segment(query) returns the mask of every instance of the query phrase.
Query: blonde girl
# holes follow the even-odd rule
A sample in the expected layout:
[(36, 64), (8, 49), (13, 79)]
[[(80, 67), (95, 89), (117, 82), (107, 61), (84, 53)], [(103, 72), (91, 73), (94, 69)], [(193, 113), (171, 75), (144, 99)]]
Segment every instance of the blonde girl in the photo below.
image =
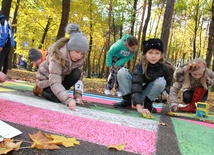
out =
[(195, 113), (196, 111), (196, 107), (195, 103), (201, 101), (205, 102), (208, 96), (208, 87), (209, 85), (213, 86), (214, 84), (214, 73), (210, 70), (207, 68), (206, 63), (203, 58), (197, 58), (185, 64), (177, 68), (177, 69), (174, 74), (174, 80), (175, 80), (170, 90), (170, 99), (172, 110), (173, 111), (177, 111), (178, 109), (178, 95), (180, 91), (182, 96), (182, 101), (187, 104), (189, 104), (185, 107), (179, 109), (186, 112), (191, 112)]
[[(85, 55), (88, 50), (89, 46), (88, 41), (86, 37), (79, 29), (79, 25), (75, 24), (68, 24), (66, 28), (66, 32), (70, 35), (69, 38), (65, 37), (58, 40), (49, 47), (47, 51), (48, 53), (45, 61), (44, 61), (39, 65), (39, 69), (36, 75), (36, 85), (33, 90), (34, 95), (40, 95), (46, 99), (55, 102), (61, 102), (68, 106), (70, 110), (75, 110), (76, 106), (76, 100), (78, 100), (80, 104), (84, 104), (82, 100), (83, 87), (84, 87), (82, 80), (83, 78), (83, 66), (85, 59)], [(66, 90), (69, 90), (71, 86), (74, 86), (74, 98), (72, 98), (70, 94), (68, 94)]]
[(131, 106), (131, 100), (132, 98), (132, 103), (139, 113), (144, 113), (149, 115), (153, 112), (157, 111), (152, 106), (153, 101), (155, 101), (158, 95), (164, 91), (169, 92), (170, 80), (168, 69), (166, 65), (163, 61), (163, 44), (161, 40), (157, 38), (151, 38), (143, 44), (144, 48), (142, 54), (141, 61), (135, 67), (134, 71), (132, 75), (126, 70), (119, 70), (118, 75), (118, 80), (123, 96), (123, 102), (115, 103), (114, 107), (120, 108), (119, 107)]

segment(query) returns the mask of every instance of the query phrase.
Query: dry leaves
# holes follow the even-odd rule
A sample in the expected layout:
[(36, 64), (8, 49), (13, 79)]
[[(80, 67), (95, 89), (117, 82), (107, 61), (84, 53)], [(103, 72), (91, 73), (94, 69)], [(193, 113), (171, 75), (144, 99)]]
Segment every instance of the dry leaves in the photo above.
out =
[(125, 146), (126, 145), (122, 143), (122, 144), (113, 145), (109, 145), (108, 148), (109, 149), (115, 149), (119, 151), (124, 150)]
[[(33, 134), (29, 134), (29, 136), (33, 142), (27, 142), (31, 144), (31, 146), (27, 147), (23, 147), (26, 148), (36, 148), (41, 150), (46, 149), (60, 149), (59, 145), (62, 145), (66, 147), (71, 147), (75, 145), (80, 145), (80, 142), (78, 141), (74, 138), (69, 138), (62, 136), (54, 135), (45, 133), (44, 136), (41, 131), (37, 131), (39, 132)], [(4, 138), (4, 139), (0, 144), (0, 154), (6, 154), (11, 151), (14, 150), (19, 151), (17, 150), (21, 149), (21, 144), (23, 143), (22, 141), (18, 141), (16, 144), (13, 139), (8, 139)], [(26, 141), (23, 142), (27, 143)]]
[(166, 126), (168, 126), (168, 124), (161, 122), (160, 121), (159, 125)]
[(154, 116), (152, 115), (148, 115), (144, 113), (142, 113), (142, 116), (145, 118), (150, 119), (154, 119)]
[(74, 138), (67, 138), (63, 136), (53, 135), (49, 134), (45, 134), (47, 138), (48, 137), (52, 139), (53, 140), (49, 142), (49, 144), (53, 144), (62, 145), (65, 147), (71, 147), (75, 145), (80, 145), (80, 142), (78, 141)]
[(44, 135), (40, 132), (42, 131), (40, 131), (36, 133), (31, 135), (30, 133), (29, 136), (33, 142), (33, 145), (32, 143), (31, 148), (35, 148), (43, 150), (41, 149), (59, 149), (59, 147), (55, 144), (50, 144), (49, 142), (53, 141), (52, 140), (52, 139), (45, 136), (42, 136)]
[(6, 154), (11, 151), (13, 150), (17, 150), (15, 151), (19, 150), (22, 143), (22, 141), (16, 143), (12, 141), (14, 140), (8, 139), (4, 138), (6, 139), (2, 140), (4, 141), (0, 143), (0, 154)]

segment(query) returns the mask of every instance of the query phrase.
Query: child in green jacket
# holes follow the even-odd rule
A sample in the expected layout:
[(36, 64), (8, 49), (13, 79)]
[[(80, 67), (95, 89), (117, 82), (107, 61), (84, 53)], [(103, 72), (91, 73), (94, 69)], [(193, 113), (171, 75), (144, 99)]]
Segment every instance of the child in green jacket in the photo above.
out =
[(122, 96), (121, 92), (119, 90), (119, 86), (117, 80), (117, 74), (118, 70), (125, 66), (124, 65), (124, 64), (133, 58), (138, 46), (138, 42), (136, 38), (136, 37), (126, 34), (119, 40), (113, 44), (107, 54), (106, 59), (106, 66), (110, 68), (111, 71), (109, 75), (107, 83), (105, 89), (104, 93), (107, 95), (110, 95), (111, 93), (111, 89), (113, 88), (114, 84), (115, 83), (116, 83), (115, 86), (117, 96), (120, 97)]

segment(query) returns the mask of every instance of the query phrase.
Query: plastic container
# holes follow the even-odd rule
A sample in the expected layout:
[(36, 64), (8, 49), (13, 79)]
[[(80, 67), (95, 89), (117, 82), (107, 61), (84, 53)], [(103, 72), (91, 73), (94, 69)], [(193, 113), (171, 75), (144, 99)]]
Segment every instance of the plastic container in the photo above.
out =
[(197, 102), (196, 115), (196, 116), (201, 117), (208, 117), (209, 111), (209, 104), (204, 102)]

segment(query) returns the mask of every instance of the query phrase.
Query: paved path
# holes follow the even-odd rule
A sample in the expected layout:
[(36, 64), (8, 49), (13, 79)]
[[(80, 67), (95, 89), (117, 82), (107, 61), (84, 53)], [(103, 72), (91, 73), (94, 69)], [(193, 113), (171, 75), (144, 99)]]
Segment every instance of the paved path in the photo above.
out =
[[(160, 155), (202, 155), (211, 155), (214, 151), (213, 143), (214, 135), (214, 124), (200, 122), (195, 120), (193, 114), (187, 114), (188, 119), (178, 118), (172, 118), (164, 114), (169, 110), (168, 106), (161, 103), (157, 103), (153, 105), (158, 109), (158, 114), (153, 114), (155, 118), (153, 119), (145, 119), (133, 109), (114, 109), (111, 104), (122, 100), (119, 98), (109, 97), (101, 95), (95, 94), (84, 93), (83, 97), (87, 102), (85, 106), (77, 106), (76, 112), (70, 111), (64, 104), (50, 102), (40, 97), (34, 96), (31, 91), (34, 85), (26, 82), (14, 82), (7, 82), (0, 85), (0, 119), (17, 128), (24, 133), (15, 138), (28, 140), (28, 133), (35, 133), (39, 131), (47, 132), (76, 138), (81, 141), (80, 145), (69, 148), (62, 148), (59, 150), (52, 151), (31, 149), (14, 152), (16, 154), (73, 154), (77, 155), (86, 154), (96, 155), (105, 154), (122, 154), (120, 155), (129, 154), (136, 154), (151, 155), (155, 154)], [(118, 151), (106, 148), (110, 145), (122, 144), (121, 143), (125, 144), (125, 149), (122, 151)], [(207, 119), (214, 120), (213, 112)], [(167, 127), (160, 124), (161, 122), (166, 123)], [(72, 95), (72, 92), (68, 91)]]

